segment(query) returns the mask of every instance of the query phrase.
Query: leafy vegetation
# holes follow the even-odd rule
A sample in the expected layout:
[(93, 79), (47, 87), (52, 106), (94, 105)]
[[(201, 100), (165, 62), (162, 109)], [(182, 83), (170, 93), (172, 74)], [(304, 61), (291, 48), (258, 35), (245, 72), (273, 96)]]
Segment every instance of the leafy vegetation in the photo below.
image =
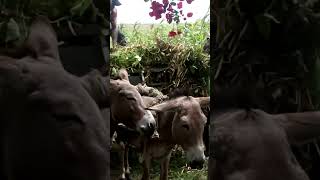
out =
[[(260, 3), (253, 6), (245, 0), (236, 1), (230, 0), (217, 2), (213, 6), (218, 15), (219, 20), (217, 24), (218, 28), (216, 37), (217, 47), (214, 51), (213, 64), (215, 81), (218, 84), (231, 87), (237, 84), (246, 84), (254, 87), (263, 89), (267, 98), (266, 102), (270, 112), (293, 111), (299, 111), (317, 108), (320, 101), (315, 99), (311, 100), (311, 96), (320, 93), (312, 86), (318, 86), (319, 82), (319, 78), (313, 75), (317, 66), (320, 37), (317, 32), (320, 30), (320, 19), (317, 14), (318, 8), (316, 1), (300, 1), (282, 0), (276, 1), (268, 0), (256, 1)], [(290, 107), (288, 110), (282, 107)]]
[[(295, 112), (319, 109), (320, 99), (319, 58), (320, 37), (318, 32), (320, 31), (320, 18), (318, 14), (320, 9), (320, 0), (259, 0), (255, 1), (237, 0), (217, 0), (212, 5), (212, 12), (217, 16), (213, 21), (217, 23), (217, 27), (215, 39), (216, 44), (211, 47), (217, 47), (213, 51), (213, 75), (215, 79), (215, 86), (231, 88), (238, 86), (247, 87), (251, 87), (256, 91), (260, 90), (260, 108), (268, 112), (274, 113), (287, 112)], [(309, 174), (311, 171), (316, 172), (319, 164), (314, 166), (314, 160), (319, 158), (318, 143), (305, 145), (307, 150), (300, 148), (297, 158)]]
[(28, 32), (29, 26), (33, 17), (37, 15), (45, 15), (51, 20), (53, 25), (58, 28), (69, 28), (73, 26), (80, 26), (81, 24), (94, 23), (98, 23), (102, 27), (108, 29), (109, 27), (109, 23), (107, 20), (107, 13), (109, 13), (107, 1), (99, 0), (94, 4), (92, 0), (50, 0), (52, 1), (44, 0), (0, 0), (0, 46), (15, 46), (21, 44), (27, 36)]
[[(113, 74), (116, 73), (119, 68), (125, 68), (131, 73), (144, 71), (146, 78), (146, 83), (150, 85), (156, 82), (168, 82), (158, 88), (166, 94), (171, 88), (182, 87), (193, 87), (194, 93), (198, 95), (208, 95), (209, 71), (209, 55), (203, 52), (203, 47), (209, 34), (209, 23), (204, 19), (200, 20), (193, 24), (180, 24), (175, 26), (164, 24), (143, 25), (139, 24), (129, 25), (122, 25), (121, 29), (127, 38), (128, 45), (125, 47), (118, 46), (113, 48), (111, 55), (110, 62)], [(160, 73), (155, 76), (152, 76), (154, 68), (162, 68)], [(171, 32), (177, 32), (177, 35), (173, 36), (173, 37), (168, 34)]]

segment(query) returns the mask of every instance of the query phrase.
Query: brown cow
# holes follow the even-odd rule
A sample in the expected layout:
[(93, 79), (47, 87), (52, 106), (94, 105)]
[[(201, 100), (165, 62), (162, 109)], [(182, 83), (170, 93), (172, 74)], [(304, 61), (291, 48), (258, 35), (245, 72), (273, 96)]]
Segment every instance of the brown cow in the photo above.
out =
[(299, 144), (316, 137), (320, 136), (320, 112), (309, 112), (281, 114), (270, 114), (258, 109), (252, 109), (246, 104), (242, 105), (234, 102), (226, 103), (230, 98), (221, 99), (217, 92), (215, 93), (217, 98), (215, 104), (213, 113), (211, 117), (213, 117), (211, 135), (210, 140), (213, 158), (211, 155), (209, 160), (210, 174), (210, 179), (215, 180), (267, 180), (271, 179), (276, 180), (308, 180), (309, 178), (300, 166), (290, 148), (290, 144)]
[[(184, 97), (179, 97), (148, 108), (149, 109), (158, 113), (158, 126), (159, 138), (142, 138), (140, 135), (140, 139), (132, 139), (131, 143), (138, 147), (142, 150), (143, 156), (144, 171), (142, 179), (147, 180), (149, 177), (150, 164), (152, 159), (157, 159), (161, 161), (161, 169), (160, 180), (168, 180), (168, 171), (171, 152), (173, 148), (176, 144), (181, 145), (186, 152), (187, 158), (191, 163), (191, 166), (195, 166), (202, 165), (205, 160), (203, 140), (202, 138), (204, 125), (206, 124), (206, 118), (201, 110), (201, 106), (207, 106), (209, 103), (209, 97), (199, 98), (190, 97), (182, 96)], [(128, 169), (128, 161), (127, 166)]]
[[(136, 87), (129, 83), (127, 70), (121, 69), (118, 75), (118, 79), (114, 80), (110, 80), (110, 86), (111, 108), (111, 136), (116, 132), (121, 131), (121, 127), (119, 130), (119, 124), (123, 124), (124, 126), (132, 131), (137, 131), (141, 135), (148, 137), (150, 137), (155, 133), (156, 127), (156, 122), (152, 115), (150, 119), (150, 112), (144, 108), (146, 108), (142, 98)], [(125, 167), (126, 152), (125, 139), (118, 138), (120, 141), (120, 147), (121, 167)], [(125, 179), (126, 170), (127, 169), (123, 168), (120, 174), (120, 179)]]
[(61, 64), (59, 57), (57, 38), (47, 19), (39, 18), (32, 23), (29, 36), (26, 42), (26, 47), (29, 55), (19, 59), (4, 56), (0, 56), (0, 118), (1, 122), (0, 147), (0, 179), (7, 180), (24, 180), (28, 179), (37, 180), (55, 180), (59, 179), (78, 180), (104, 180), (108, 179), (109, 156), (108, 149), (109, 139), (108, 126), (102, 117), (99, 109), (94, 99), (104, 90), (95, 92), (95, 88), (90, 86), (95, 84), (86, 84), (85, 80), (74, 76), (65, 71)]
[[(145, 139), (154, 138), (158, 138), (159, 136), (158, 132), (156, 130), (152, 137), (146, 137), (132, 131), (128, 131), (128, 130), (125, 126), (125, 129), (121, 131), (117, 131), (118, 135), (117, 139), (120, 139), (120, 141), (124, 139), (125, 139), (126, 143), (124, 146), (124, 155), (121, 163), (122, 173), (123, 178), (124, 176), (128, 179), (130, 179), (130, 175), (129, 156), (128, 158), (129, 152), (129, 147), (132, 146), (139, 152), (143, 152), (143, 147), (144, 141)], [(156, 104), (158, 104), (159, 100), (158, 98), (143, 96), (142, 97), (143, 101), (145, 105), (147, 108), (152, 106)], [(154, 121), (156, 117), (156, 112), (148, 110), (146, 110), (146, 112), (144, 116), (145, 119), (149, 119), (149, 121)]]
[[(118, 137), (116, 138), (122, 139), (126, 139), (126, 142), (124, 146), (124, 155), (122, 161), (123, 161), (121, 165), (123, 172), (122, 172), (124, 176), (128, 179), (132, 179), (130, 177), (129, 155), (129, 149), (130, 147), (134, 147), (135, 150), (139, 152), (143, 152), (144, 143), (146, 139), (152, 139), (159, 138), (159, 135), (157, 131), (150, 137), (143, 136), (137, 133), (130, 131), (132, 132), (124, 131), (126, 132), (121, 131), (118, 133), (122, 133), (119, 135), (122, 137)], [(144, 118), (151, 119), (151, 120), (155, 119), (155, 115), (156, 116), (152, 111), (147, 110), (145, 115)]]
[[(160, 119), (156, 120), (159, 121), (158, 137), (148, 138), (133, 133), (127, 134), (128, 144), (125, 148), (125, 155), (123, 168), (128, 178), (130, 172), (128, 158), (129, 145), (134, 147), (137, 151), (141, 153), (144, 160), (144, 172), (143, 179), (149, 179), (149, 167), (151, 159), (157, 159), (162, 161), (161, 175), (160, 179), (168, 179), (168, 166), (172, 149), (176, 144), (181, 145), (187, 152), (187, 157), (193, 168), (203, 164), (204, 158), (204, 150), (202, 138), (203, 132), (203, 127), (206, 121), (206, 117), (204, 116), (200, 107), (206, 107), (209, 103), (209, 97), (195, 98), (188, 96), (179, 97), (168, 101), (164, 101), (163, 103), (156, 105), (155, 104), (159, 103), (159, 98), (142, 96), (145, 104), (147, 104), (147, 108), (153, 110), (149, 112), (149, 118), (153, 118), (153, 116), (157, 116), (154, 111), (158, 112)], [(184, 144), (181, 137), (185, 137), (190, 139), (189, 144)], [(187, 125), (190, 129), (186, 131), (182, 127)], [(177, 118), (173, 116), (177, 114)]]
[[(116, 80), (110, 80), (110, 87), (111, 109), (112, 123), (113, 129), (120, 123), (122, 123), (129, 128), (133, 129), (145, 135), (150, 136), (153, 134), (156, 126), (155, 120), (144, 118), (146, 111), (144, 103), (142, 98), (136, 87), (129, 83), (127, 70), (121, 69), (118, 76), (120, 78)], [(112, 135), (115, 130), (114, 129), (113, 130)]]

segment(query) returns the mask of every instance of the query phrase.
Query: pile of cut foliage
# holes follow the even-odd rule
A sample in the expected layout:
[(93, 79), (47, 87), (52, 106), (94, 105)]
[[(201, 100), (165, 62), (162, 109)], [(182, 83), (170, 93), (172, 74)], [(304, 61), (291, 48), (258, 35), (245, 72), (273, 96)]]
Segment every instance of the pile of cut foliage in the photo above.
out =
[(114, 74), (121, 68), (125, 68), (130, 72), (128, 73), (144, 72), (146, 84), (152, 86), (156, 81), (163, 84), (156, 87), (165, 94), (173, 88), (182, 88), (187, 87), (192, 89), (194, 95), (208, 95), (209, 89), (209, 55), (203, 52), (203, 47), (206, 41), (207, 35), (209, 32), (209, 23), (203, 21), (199, 21), (194, 24), (187, 24), (179, 25), (177, 29), (181, 30), (183, 34), (172, 37), (168, 37), (168, 33), (172, 27), (172, 26), (162, 24), (158, 25), (135, 25), (130, 27), (130, 25), (124, 27), (123, 30), (127, 38), (128, 46), (124, 47), (114, 47), (110, 60), (110, 65)]
[[(289, 112), (296, 112), (310, 110), (318, 110), (320, 103), (320, 53), (319, 49), (320, 45), (320, 18), (319, 14), (320, 8), (320, 0), (254, 0), (250, 1), (246, 0), (218, 0), (213, 3), (212, 13), (216, 15), (214, 21), (217, 26), (214, 48), (213, 53), (214, 53), (213, 62), (215, 85), (222, 87), (251, 87), (260, 94), (261, 100), (259, 98), (260, 108), (270, 113)], [(320, 157), (317, 153), (318, 149), (318, 143), (307, 145), (306, 149), (298, 149), (298, 158), (300, 162), (307, 171), (311, 178), (318, 174), (317, 166), (319, 167)]]
[(226, 1), (220, 0), (213, 5), (215, 13), (219, 17), (215, 20), (218, 26), (213, 60), (215, 81), (218, 84), (231, 87), (240, 84), (245, 84), (252, 87), (263, 89), (267, 97), (268, 111), (272, 112), (293, 111), (300, 111), (309, 109), (318, 109), (320, 102), (319, 96), (320, 92), (319, 66), (320, 28), (319, 3), (314, 0), (297, 1), (293, 0), (263, 0), (253, 1), (241, 0), (237, 1), (233, 0)]
[(0, 47), (13, 47), (21, 44), (27, 36), (29, 27), (33, 17), (40, 15), (47, 16), (51, 21), (54, 27), (61, 28), (67, 28), (78, 27), (84, 24), (99, 24), (102, 28), (109, 29), (109, 21), (107, 20), (109, 1), (99, 0), (94, 1), (92, 0), (44, 0), (0, 0)]

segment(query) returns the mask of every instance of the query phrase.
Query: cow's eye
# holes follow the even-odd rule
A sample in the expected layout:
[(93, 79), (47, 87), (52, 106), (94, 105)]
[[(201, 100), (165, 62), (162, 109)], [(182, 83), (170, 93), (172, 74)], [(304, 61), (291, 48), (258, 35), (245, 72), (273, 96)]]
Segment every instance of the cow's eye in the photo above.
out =
[(184, 124), (181, 126), (187, 130), (189, 130), (189, 125), (188, 124)]
[(125, 97), (129, 100), (131, 100), (135, 101), (136, 99), (133, 97)]

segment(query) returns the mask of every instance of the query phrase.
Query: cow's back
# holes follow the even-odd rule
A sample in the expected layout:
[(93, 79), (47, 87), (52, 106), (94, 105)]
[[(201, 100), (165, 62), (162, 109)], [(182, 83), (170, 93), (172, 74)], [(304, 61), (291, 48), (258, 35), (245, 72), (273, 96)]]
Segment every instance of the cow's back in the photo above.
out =
[(213, 144), (215, 160), (214, 173), (211, 177), (213, 179), (236, 180), (270, 180), (268, 179), (279, 180), (287, 179), (294, 180), (307, 180), (309, 179), (298, 163), (295, 159), (292, 153), (284, 131), (268, 114), (258, 110), (249, 111), (241, 110), (236, 111), (232, 111), (218, 115), (212, 115), (215, 117), (213, 135), (211, 140)]

